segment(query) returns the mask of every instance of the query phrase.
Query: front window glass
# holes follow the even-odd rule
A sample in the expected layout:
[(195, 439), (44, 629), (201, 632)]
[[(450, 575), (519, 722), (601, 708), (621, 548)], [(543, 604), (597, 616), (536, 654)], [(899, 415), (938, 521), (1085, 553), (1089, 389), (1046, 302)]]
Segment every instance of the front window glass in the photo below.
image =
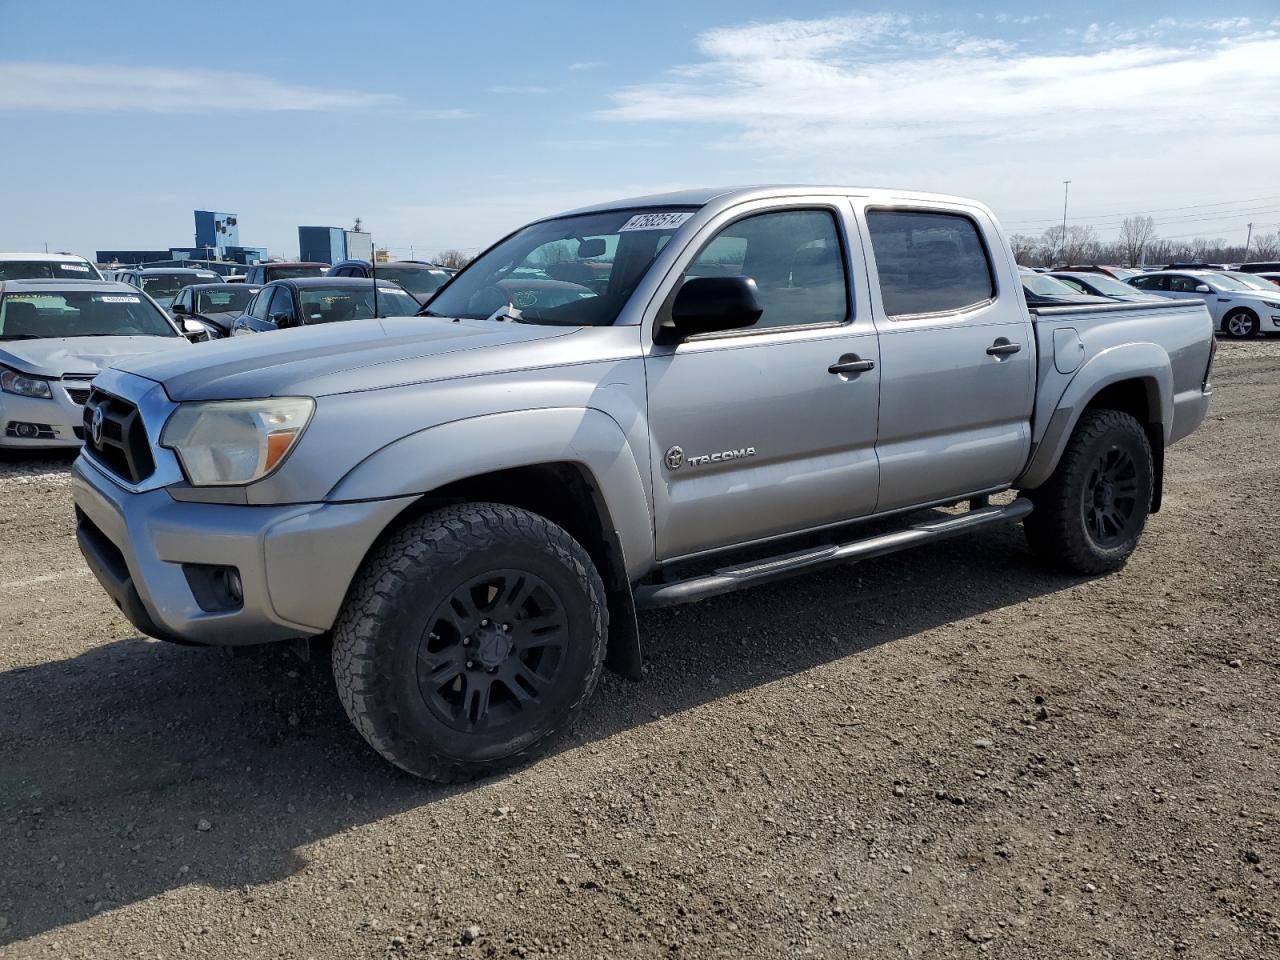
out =
[[(1128, 284), (1102, 274), (1090, 275), (1087, 283), (1100, 293), (1109, 296), (1124, 296), (1133, 294), (1133, 288)], [(1068, 283), (1073, 283), (1071, 278), (1061, 278)], [(1089, 292), (1082, 285), (1081, 292)], [(1077, 282), (1072, 285), (1081, 285)]]
[[(449, 274), (442, 270), (423, 268), (397, 267), (377, 267), (377, 276), (379, 280), (386, 280), (396, 284), (418, 299), (420, 302), (424, 302), (449, 279)], [(353, 268), (348, 275), (357, 275)]]
[(1233, 281), (1240, 284), (1244, 287), (1255, 290), (1264, 290), (1273, 293), (1276, 287), (1264, 278), (1254, 276), (1249, 274), (1233, 273), (1223, 275), (1223, 279)]
[(890, 317), (956, 311), (985, 302), (995, 297), (995, 285), (987, 255), (975, 224), (965, 216), (921, 211), (868, 211), (867, 218), (885, 311)]
[(11, 293), (0, 298), (0, 340), (98, 336), (178, 336), (177, 332), (164, 315), (138, 293), (59, 291), (55, 292)]
[(291, 279), (322, 276), (325, 268), (321, 264), (311, 266), (296, 266), (278, 267), (274, 266), (266, 268), (270, 280)]
[(141, 275), (140, 280), (141, 288), (151, 296), (163, 301), (171, 301), (182, 288), (193, 284), (209, 282), (209, 278), (193, 274), (169, 273), (171, 274), (161, 274)]
[(483, 319), (504, 308), (517, 308), (520, 321), (541, 324), (606, 326), (613, 324), (658, 252), (694, 211), (665, 208), (621, 210), (546, 220), (521, 229), (470, 264), (428, 302), (427, 315)]
[(99, 279), (97, 273), (86, 263), (37, 261), (0, 261), (0, 281), (24, 279), (78, 279), (95, 280)]
[(195, 312), (203, 314), (233, 312), (242, 313), (253, 297), (254, 290), (246, 288), (232, 288), (210, 291), (193, 291), (196, 298)]
[[(371, 285), (362, 287), (337, 286), (331, 287), (301, 287), (299, 292), (304, 324), (310, 325), (315, 324), (372, 318), (374, 314), (373, 303), (373, 289)], [(377, 292), (377, 313), (378, 317), (413, 316), (420, 308), (418, 301), (403, 291), (390, 286), (379, 286)]]
[(1025, 290), (1040, 296), (1057, 297), (1070, 297), (1079, 296), (1082, 291), (1057, 278), (1043, 274), (1025, 273), (1020, 276)]
[(848, 298), (842, 252), (834, 219), (828, 211), (796, 210), (765, 213), (747, 217), (725, 227), (705, 246), (685, 272), (684, 279), (718, 276), (748, 276), (755, 280), (764, 310), (755, 327), (775, 327), (840, 322), (848, 317)]

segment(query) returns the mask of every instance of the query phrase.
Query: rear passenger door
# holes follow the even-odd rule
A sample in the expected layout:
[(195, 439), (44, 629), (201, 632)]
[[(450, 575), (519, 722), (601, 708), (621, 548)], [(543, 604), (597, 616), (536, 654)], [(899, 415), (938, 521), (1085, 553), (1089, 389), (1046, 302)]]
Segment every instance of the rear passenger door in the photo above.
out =
[(980, 211), (929, 205), (895, 205), (891, 207), (867, 205), (858, 212), (869, 240), (881, 364), (878, 453), (881, 480), (878, 512), (980, 492), (1008, 485), (1026, 464), (1030, 448), (1030, 422), (1034, 399), (1033, 332), (1009, 262), (997, 261), (985, 238), (994, 235), (994, 226)]

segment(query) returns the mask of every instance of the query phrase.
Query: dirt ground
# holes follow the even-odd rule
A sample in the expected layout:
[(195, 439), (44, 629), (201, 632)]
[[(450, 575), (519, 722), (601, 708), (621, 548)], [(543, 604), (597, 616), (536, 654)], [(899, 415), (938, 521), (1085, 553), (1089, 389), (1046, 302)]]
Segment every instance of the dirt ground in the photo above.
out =
[(341, 714), (326, 665), (270, 650), (239, 658), (140, 639), (84, 570), (75, 545), (65, 460), (0, 464), (0, 957), (870, 957), (1280, 957), (1280, 391), (1280, 340), (1221, 345), (1210, 419), (1169, 454), (1166, 502), (1125, 571), (1101, 579), (1065, 579), (1036, 567), (1015, 527), (643, 617), (649, 676), (637, 685), (607, 675), (578, 734), (555, 756), (510, 775), (464, 788), (428, 787), (394, 771), (367, 748)]

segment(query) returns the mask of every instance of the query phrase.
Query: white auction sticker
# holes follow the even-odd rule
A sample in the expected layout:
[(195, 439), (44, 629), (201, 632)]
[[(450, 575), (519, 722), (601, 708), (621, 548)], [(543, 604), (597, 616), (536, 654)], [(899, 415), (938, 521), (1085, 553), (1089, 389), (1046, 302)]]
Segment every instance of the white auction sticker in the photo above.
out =
[(132, 303), (136, 304), (141, 302), (139, 297), (133, 296), (104, 295), (100, 298), (100, 302), (109, 303)]
[(59, 265), (63, 269), (84, 272), (90, 272), (89, 266), (67, 263), (63, 263)]
[(690, 219), (694, 215), (692, 211), (680, 212), (636, 214), (632, 217), (620, 228), (619, 232), (647, 230), (670, 230), (678, 228)]

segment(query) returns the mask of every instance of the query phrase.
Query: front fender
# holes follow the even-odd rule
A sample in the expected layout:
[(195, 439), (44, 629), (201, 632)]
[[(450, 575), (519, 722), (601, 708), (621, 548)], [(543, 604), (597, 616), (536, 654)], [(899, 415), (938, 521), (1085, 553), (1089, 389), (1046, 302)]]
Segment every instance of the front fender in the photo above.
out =
[[(1030, 489), (1042, 485), (1054, 471), (1081, 416), (1093, 399), (1107, 387), (1123, 381), (1140, 380), (1146, 386), (1149, 410), (1155, 413), (1147, 419), (1159, 423), (1167, 444), (1172, 429), (1174, 392), (1172, 366), (1168, 353), (1160, 345), (1149, 342), (1130, 342), (1105, 349), (1086, 361), (1067, 383), (1057, 400), (1044, 433), (1023, 473), (1015, 482), (1015, 486)], [(1052, 398), (1040, 397), (1040, 403), (1052, 402)]]
[(655, 555), (650, 507), (639, 468), (621, 426), (608, 414), (593, 408), (546, 408), (494, 414), (448, 422), (410, 434), (377, 450), (343, 476), (325, 496), (328, 501), (374, 500), (426, 494), (450, 483), (491, 472), (546, 463), (579, 463), (591, 474), (604, 501), (626, 559), (628, 578), (633, 581), (651, 569)]

